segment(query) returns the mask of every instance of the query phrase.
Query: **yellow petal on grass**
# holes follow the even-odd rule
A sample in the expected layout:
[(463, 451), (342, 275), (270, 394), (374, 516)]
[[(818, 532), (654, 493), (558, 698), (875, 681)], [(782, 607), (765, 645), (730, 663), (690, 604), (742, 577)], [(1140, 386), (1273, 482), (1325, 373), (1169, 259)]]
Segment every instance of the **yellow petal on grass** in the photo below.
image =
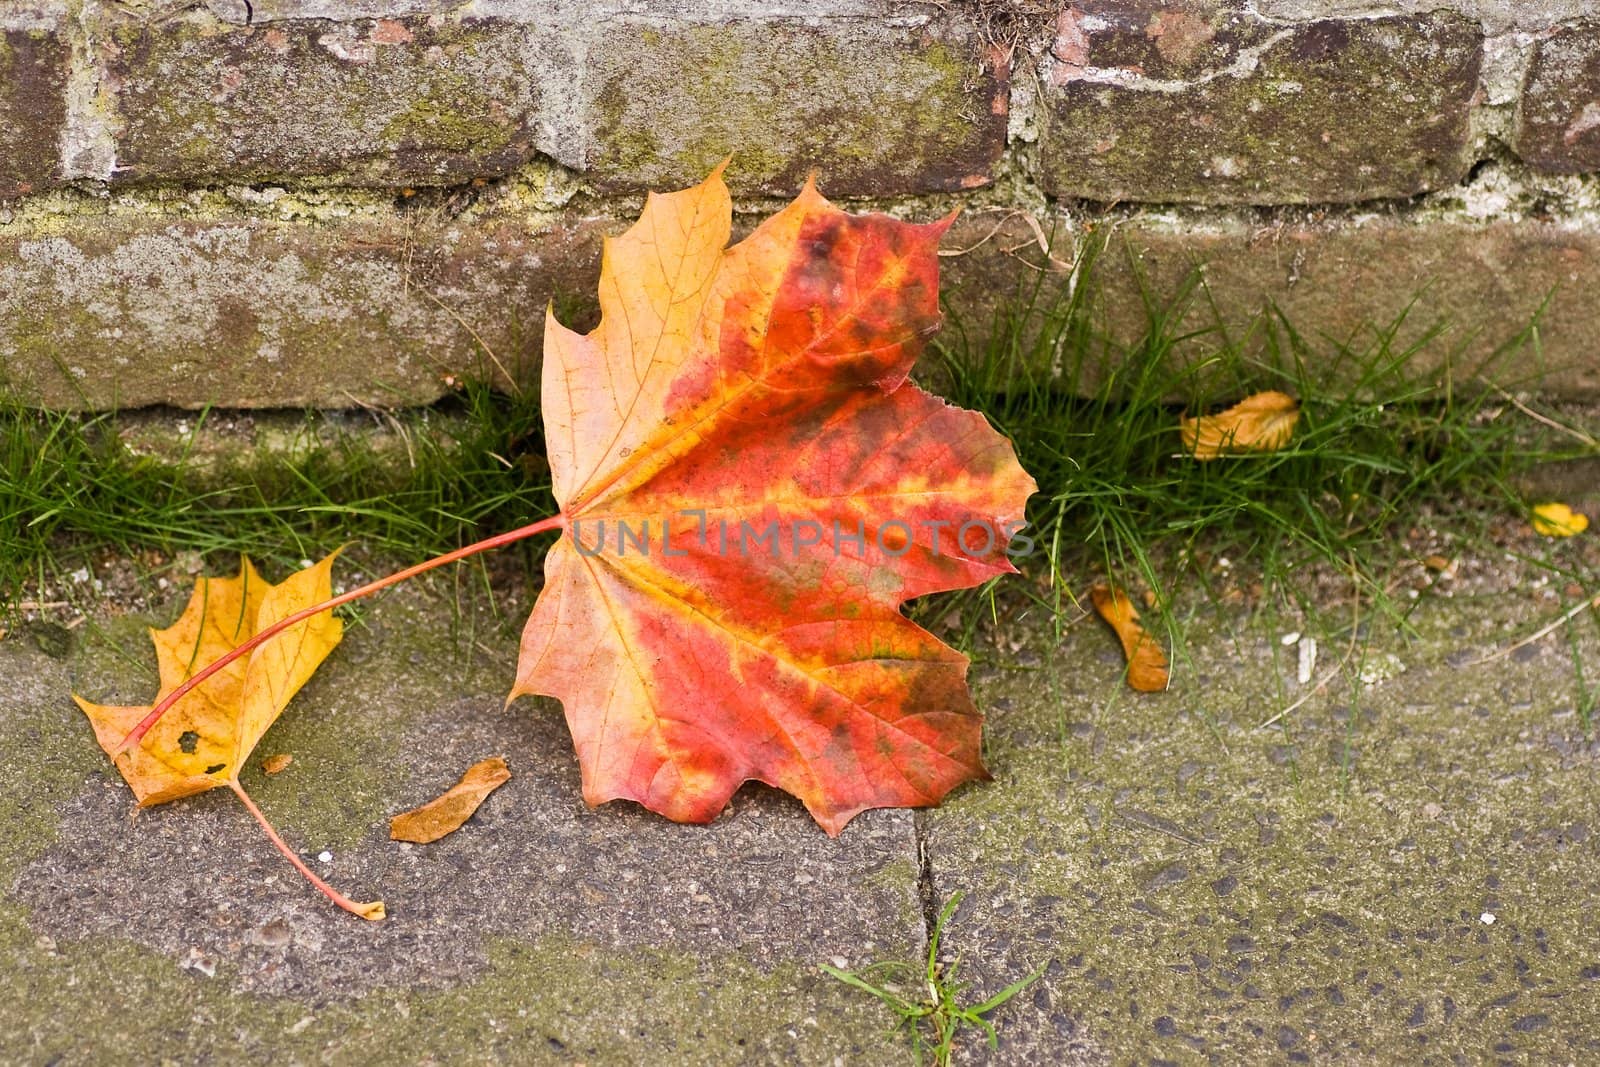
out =
[(395, 840), (429, 844), (456, 830), (470, 818), (490, 793), (510, 779), (510, 773), (503, 757), (494, 757), (480, 761), (468, 769), (457, 784), (437, 798), (415, 809), (391, 818), (391, 838)]
[(1566, 504), (1553, 502), (1536, 506), (1532, 509), (1531, 526), (1536, 533), (1548, 537), (1570, 537), (1585, 531), (1590, 523), (1586, 514), (1576, 512)]
[(1103, 583), (1091, 588), (1091, 600), (1096, 611), (1113, 629), (1121, 642), (1128, 665), (1126, 676), (1130, 687), (1142, 692), (1165, 691), (1169, 682), (1168, 662), (1164, 651), (1139, 622), (1140, 615), (1125, 592), (1119, 588)]
[(1214, 415), (1180, 419), (1180, 430), (1185, 451), (1198, 460), (1207, 461), (1231, 454), (1276, 451), (1288, 444), (1300, 415), (1299, 401), (1276, 390), (1253, 394), (1227, 410)]

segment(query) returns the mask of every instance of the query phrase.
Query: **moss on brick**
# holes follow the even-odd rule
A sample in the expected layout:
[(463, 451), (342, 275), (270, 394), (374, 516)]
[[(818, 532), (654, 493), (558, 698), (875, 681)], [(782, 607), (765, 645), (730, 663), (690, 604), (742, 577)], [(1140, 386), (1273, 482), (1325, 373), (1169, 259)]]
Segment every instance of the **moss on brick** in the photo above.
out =
[(0, 200), (45, 189), (58, 183), (59, 142), (65, 121), (65, 97), (69, 48), (64, 31), (59, 27), (0, 31)]
[(949, 39), (871, 28), (852, 33), (833, 25), (821, 30), (795, 21), (700, 24), (667, 32), (644, 26), (620, 30), (605, 50), (591, 57), (591, 106), (596, 144), (587, 168), (604, 188), (663, 188), (690, 184), (731, 153), (729, 180), (737, 190), (792, 194), (813, 168), (825, 189), (839, 194), (959, 189), (986, 180), (1003, 146), (1005, 117), (993, 114), (992, 99), (999, 88), (992, 71), (981, 68), (973, 37), (946, 28)]
[(1092, 75), (1058, 64), (1053, 73), (1061, 82), (1046, 89), (1047, 117), (1041, 143), (1044, 186), (1055, 194), (1101, 200), (1190, 201), (1206, 203), (1281, 203), (1344, 202), (1414, 194), (1458, 182), (1471, 164), (1469, 114), (1481, 59), (1481, 31), (1456, 14), (1434, 14), (1355, 20), (1320, 20), (1286, 27), (1261, 20), (1217, 20), (1199, 49), (1172, 60), (1162, 50), (1163, 37), (1139, 19), (1115, 21), (1089, 35), (1088, 65), (1108, 73)]
[(1600, 171), (1600, 122), (1595, 110), (1600, 103), (1600, 20), (1588, 19), (1557, 27), (1539, 37), (1518, 103), (1514, 147), (1519, 157), (1537, 168), (1561, 174)]
[(384, 128), (385, 137), (401, 152), (430, 151), (494, 154), (506, 149), (512, 141), (513, 131), (483, 116), (466, 112), (449, 102), (460, 90), (441, 85), (430, 90), (432, 94), (444, 93), (443, 99), (437, 94), (412, 100), (405, 110), (391, 118)]
[(426, 404), (446, 393), (445, 377), (489, 377), (475, 334), (512, 366), (529, 347), (523, 322), (537, 321), (558, 280), (593, 270), (598, 238), (592, 225), (544, 230), (536, 223), (521, 225), (421, 222), (399, 215), (345, 218), (328, 209), (326, 224), (240, 218), (215, 223), (145, 214), (131, 217), (56, 215), (0, 235), (0, 376), (23, 402), (62, 408), (138, 407), (152, 405), (252, 407)]
[(347, 182), (383, 184), (453, 184), (475, 176), (505, 174), (531, 158), (531, 128), (538, 105), (538, 44), (524, 25), (491, 18), (437, 22), (419, 17), (383, 21), (287, 19), (252, 27), (222, 25), (207, 14), (196, 12), (151, 23), (107, 15), (118, 46), (109, 67), (118, 80), (119, 180), (281, 180), (304, 175), (334, 175)]

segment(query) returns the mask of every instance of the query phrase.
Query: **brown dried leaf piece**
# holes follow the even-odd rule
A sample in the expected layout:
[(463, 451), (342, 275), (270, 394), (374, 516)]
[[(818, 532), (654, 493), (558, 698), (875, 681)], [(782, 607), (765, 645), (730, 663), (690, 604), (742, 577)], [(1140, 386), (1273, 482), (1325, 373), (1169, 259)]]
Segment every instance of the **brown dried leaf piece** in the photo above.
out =
[(1126, 677), (1130, 687), (1143, 692), (1164, 691), (1169, 683), (1168, 662), (1165, 653), (1139, 622), (1139, 614), (1125, 592), (1119, 588), (1101, 583), (1091, 588), (1091, 599), (1096, 612), (1112, 627), (1121, 642), (1128, 665)]
[(511, 778), (504, 757), (494, 757), (480, 761), (468, 769), (457, 784), (437, 798), (415, 809), (391, 818), (391, 838), (395, 840), (429, 844), (456, 830), (472, 816), (488, 795)]
[(1255, 394), (1226, 410), (1215, 415), (1179, 419), (1184, 450), (1198, 460), (1207, 461), (1231, 454), (1275, 451), (1287, 445), (1300, 416), (1299, 401), (1275, 390)]
[(279, 774), (292, 764), (294, 757), (290, 754), (280, 753), (265, 758), (261, 764), (262, 770), (269, 776)]

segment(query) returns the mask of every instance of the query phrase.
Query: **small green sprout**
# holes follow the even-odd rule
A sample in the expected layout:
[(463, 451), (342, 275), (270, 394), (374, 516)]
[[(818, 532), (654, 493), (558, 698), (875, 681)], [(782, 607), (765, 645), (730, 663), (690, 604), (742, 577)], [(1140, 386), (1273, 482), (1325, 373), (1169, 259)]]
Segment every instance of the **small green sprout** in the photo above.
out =
[[(880, 1000), (897, 1016), (896, 1030), (903, 1028), (910, 1032), (915, 1060), (920, 1065), (928, 1061), (937, 1067), (949, 1067), (956, 1037), (965, 1026), (983, 1030), (992, 1049), (998, 1046), (997, 1030), (986, 1017), (1031, 985), (1043, 972), (1043, 966), (979, 1004), (963, 1005), (959, 1000), (963, 988), (957, 979), (958, 959), (942, 965), (937, 956), (945, 925), (959, 904), (962, 894), (954, 894), (939, 914), (930, 938), (925, 966), (897, 961), (874, 964), (857, 973), (822, 964), (823, 972)], [(924, 989), (922, 999), (912, 999), (896, 989), (920, 984)]]

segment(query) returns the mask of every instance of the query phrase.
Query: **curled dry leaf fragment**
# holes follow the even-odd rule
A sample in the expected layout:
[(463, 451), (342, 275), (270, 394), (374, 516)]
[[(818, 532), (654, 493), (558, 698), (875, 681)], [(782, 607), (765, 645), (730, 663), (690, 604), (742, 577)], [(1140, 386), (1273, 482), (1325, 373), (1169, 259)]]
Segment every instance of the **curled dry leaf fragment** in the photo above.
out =
[(265, 758), (262, 762), (262, 770), (268, 775), (276, 775), (286, 769), (293, 761), (293, 755), (280, 753)]
[(468, 769), (457, 784), (440, 796), (416, 809), (391, 817), (391, 838), (395, 840), (429, 844), (456, 830), (468, 820), (491, 793), (511, 777), (503, 756), (481, 760)]
[(1531, 519), (1531, 526), (1536, 533), (1548, 537), (1572, 537), (1586, 530), (1589, 524), (1589, 519), (1585, 514), (1576, 512), (1568, 505), (1556, 502), (1536, 505), (1532, 510)]
[(1139, 614), (1126, 593), (1119, 588), (1101, 582), (1091, 589), (1091, 599), (1096, 612), (1112, 627), (1121, 642), (1128, 665), (1127, 680), (1131, 687), (1142, 692), (1162, 691), (1168, 687), (1169, 678), (1167, 657), (1155, 640), (1139, 623)]
[(1206, 461), (1232, 454), (1275, 451), (1284, 447), (1291, 437), (1300, 415), (1299, 401), (1277, 390), (1253, 394), (1227, 410), (1214, 415), (1180, 419), (1180, 430), (1185, 451), (1197, 460)]

